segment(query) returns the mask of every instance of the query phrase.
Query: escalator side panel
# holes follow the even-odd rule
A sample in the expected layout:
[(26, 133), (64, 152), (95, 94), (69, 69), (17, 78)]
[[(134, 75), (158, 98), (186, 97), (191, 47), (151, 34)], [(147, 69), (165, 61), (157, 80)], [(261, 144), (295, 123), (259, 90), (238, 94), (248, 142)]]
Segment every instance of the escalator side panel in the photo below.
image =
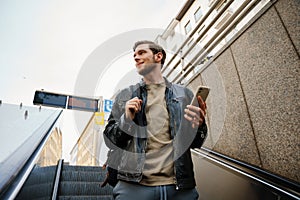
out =
[(197, 189), (200, 195), (200, 199), (212, 199), (216, 200), (220, 199), (225, 200), (239, 199), (248, 200), (257, 200), (266, 199), (270, 200), (287, 199), (294, 199), (281, 194), (277, 193), (265, 185), (260, 182), (234, 170), (224, 166), (220, 163), (214, 162), (206, 157), (204, 157), (197, 153), (193, 152), (192, 155), (193, 158), (195, 175), (196, 179)]

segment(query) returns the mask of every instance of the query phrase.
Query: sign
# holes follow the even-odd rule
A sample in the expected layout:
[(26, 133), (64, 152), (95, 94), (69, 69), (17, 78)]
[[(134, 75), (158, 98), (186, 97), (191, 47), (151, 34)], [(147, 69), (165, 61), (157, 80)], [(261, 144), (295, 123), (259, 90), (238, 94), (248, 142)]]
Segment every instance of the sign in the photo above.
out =
[(35, 105), (41, 105), (46, 106), (57, 107), (65, 109), (72, 109), (85, 111), (94, 112), (98, 112), (99, 110), (99, 99), (98, 99), (83, 97), (68, 95), (56, 93), (48, 92), (41, 90), (42, 91), (37, 90), (35, 93), (33, 103)]
[(87, 98), (74, 96), (69, 96), (68, 105), (67, 109), (72, 109), (83, 110), (97, 112), (98, 110), (98, 100), (96, 99)]
[(67, 96), (67, 95), (60, 94), (48, 92), (42, 91), (36, 91), (34, 97), (33, 104), (36, 105), (43, 105), (47, 106), (54, 107), (66, 108)]
[(95, 118), (95, 123), (98, 125), (104, 125), (105, 123), (104, 116), (105, 116), (104, 112), (95, 112), (95, 116), (94, 120)]
[(104, 112), (111, 112), (113, 104), (113, 100), (111, 100), (105, 99), (104, 102)]

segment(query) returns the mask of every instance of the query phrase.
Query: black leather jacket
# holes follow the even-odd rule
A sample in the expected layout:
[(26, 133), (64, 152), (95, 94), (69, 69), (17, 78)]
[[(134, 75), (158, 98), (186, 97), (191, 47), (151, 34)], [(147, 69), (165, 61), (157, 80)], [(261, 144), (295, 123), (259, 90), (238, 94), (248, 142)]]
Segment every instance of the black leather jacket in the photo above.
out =
[[(110, 148), (115, 150), (116, 154), (115, 163), (118, 169), (118, 179), (137, 183), (142, 179), (142, 175), (145, 158), (145, 151), (147, 143), (147, 139), (145, 107), (147, 100), (147, 91), (145, 87), (145, 83), (142, 82), (123, 90), (116, 96), (111, 113), (108, 120), (108, 123), (104, 131), (104, 138), (106, 145)], [(189, 89), (177, 84), (172, 84), (166, 79), (166, 87), (165, 96), (167, 108), (169, 113), (170, 127), (170, 132), (173, 142), (175, 179), (176, 189), (183, 189), (194, 188), (196, 184), (195, 183), (193, 167), (191, 156), (190, 148), (200, 148), (204, 141), (207, 135), (207, 128), (204, 122), (201, 127), (193, 129), (189, 121), (188, 121), (183, 117), (185, 108), (192, 101), (193, 93)], [(137, 97), (143, 100), (142, 108), (140, 112), (136, 113), (134, 120), (130, 122), (125, 121), (125, 103), (133, 97)]]

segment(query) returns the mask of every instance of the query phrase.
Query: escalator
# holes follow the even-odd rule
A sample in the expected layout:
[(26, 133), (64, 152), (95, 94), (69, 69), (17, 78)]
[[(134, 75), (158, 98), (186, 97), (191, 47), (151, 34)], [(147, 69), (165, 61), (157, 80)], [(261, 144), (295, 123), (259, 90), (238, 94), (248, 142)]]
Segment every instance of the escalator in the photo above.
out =
[[(41, 159), (44, 150), (53, 134), (55, 134), (60, 121), (62, 110), (33, 107), (20, 106), (8, 104), (0, 104), (0, 111), (1, 115), (0, 126), (0, 144), (1, 148), (0, 161), (0, 199), (7, 200), (17, 199), (21, 200), (68, 199), (101, 199), (105, 200), (112, 199), (112, 188), (108, 185), (104, 187), (100, 187), (101, 183), (105, 180), (106, 172), (101, 167), (83, 166), (71, 166), (64, 162), (60, 159), (57, 164), (49, 164), (49, 161), (45, 162), (45, 158)], [(45, 157), (49, 156), (48, 153)]]
[[(197, 187), (200, 194), (199, 200), (205, 199), (222, 200), (240, 199), (247, 200), (289, 200), (300, 199), (299, 186), (297, 183), (291, 181), (267, 172), (204, 148), (200, 149), (192, 150)], [(102, 188), (100, 186), (105, 178), (106, 173), (101, 167), (81, 166), (71, 166), (65, 163), (64, 165), (62, 159), (57, 166), (43, 167), (36, 167), (34, 169), (17, 196), (16, 200), (32, 199), (33, 200), (60, 199), (65, 200), (88, 199), (92, 200), (97, 199), (108, 200), (112, 200), (112, 187), (108, 185)], [(54, 183), (58, 183), (56, 188)], [(55, 181), (53, 177), (57, 177)]]
[[(112, 188), (108, 185), (102, 188), (100, 186), (104, 180), (106, 172), (101, 167), (83, 166), (71, 166), (61, 160), (56, 164), (44, 166), (39, 163), (39, 157), (43, 148), (57, 125), (62, 111), (56, 110), (41, 110), (37, 108), (26, 108), (13, 105), (1, 105), (0, 106), (0, 112), (5, 115), (1, 117), (0, 126), (1, 141), (0, 168), (0, 200), (13, 199), (22, 200), (71, 199), (100, 199), (107, 200), (112, 199)], [(236, 199), (251, 200), (289, 200), (300, 199), (300, 188), (299, 184), (239, 161), (233, 159), (207, 149), (204, 148), (192, 150), (192, 155), (197, 186), (200, 196), (199, 200), (228, 200)]]
[(57, 166), (41, 167), (36, 167), (32, 172), (17, 196), (15, 200), (25, 200), (23, 199), (40, 200), (54, 199), (65, 200), (77, 200), (75, 199), (90, 200), (98, 199), (105, 200), (112, 200), (112, 187), (108, 185), (104, 187), (100, 187), (101, 183), (105, 180), (106, 173), (101, 167), (81, 166), (71, 166), (67, 164), (63, 164), (62, 159)]

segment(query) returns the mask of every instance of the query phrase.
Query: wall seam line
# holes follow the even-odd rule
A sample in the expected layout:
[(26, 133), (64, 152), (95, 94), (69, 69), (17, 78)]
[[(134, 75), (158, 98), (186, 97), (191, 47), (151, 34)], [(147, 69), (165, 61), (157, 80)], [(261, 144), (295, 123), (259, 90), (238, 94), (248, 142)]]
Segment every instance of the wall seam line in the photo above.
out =
[(284, 29), (285, 30), (288, 37), (298, 57), (299, 59), (300, 57), (299, 53), (292, 39), (286, 26), (285, 25), (283, 20), (279, 12), (276, 7), (276, 5), (274, 5), (274, 7), (276, 14), (277, 14), (280, 21)]
[(262, 166), (263, 168), (263, 163), (262, 161), (260, 152), (258, 147), (257, 140), (254, 128), (253, 122), (251, 117), (247, 100), (245, 94), (244, 89), (242, 84), (241, 79), (239, 72), (237, 68), (237, 65), (232, 51), (232, 47), (229, 47), (230, 53), (233, 60), (235, 70), (236, 70), (241, 89), (246, 108), (248, 117), (249, 117), (250, 125), (253, 133), (254, 143), (255, 141), (255, 146), (257, 150), (259, 160), (261, 168)]

